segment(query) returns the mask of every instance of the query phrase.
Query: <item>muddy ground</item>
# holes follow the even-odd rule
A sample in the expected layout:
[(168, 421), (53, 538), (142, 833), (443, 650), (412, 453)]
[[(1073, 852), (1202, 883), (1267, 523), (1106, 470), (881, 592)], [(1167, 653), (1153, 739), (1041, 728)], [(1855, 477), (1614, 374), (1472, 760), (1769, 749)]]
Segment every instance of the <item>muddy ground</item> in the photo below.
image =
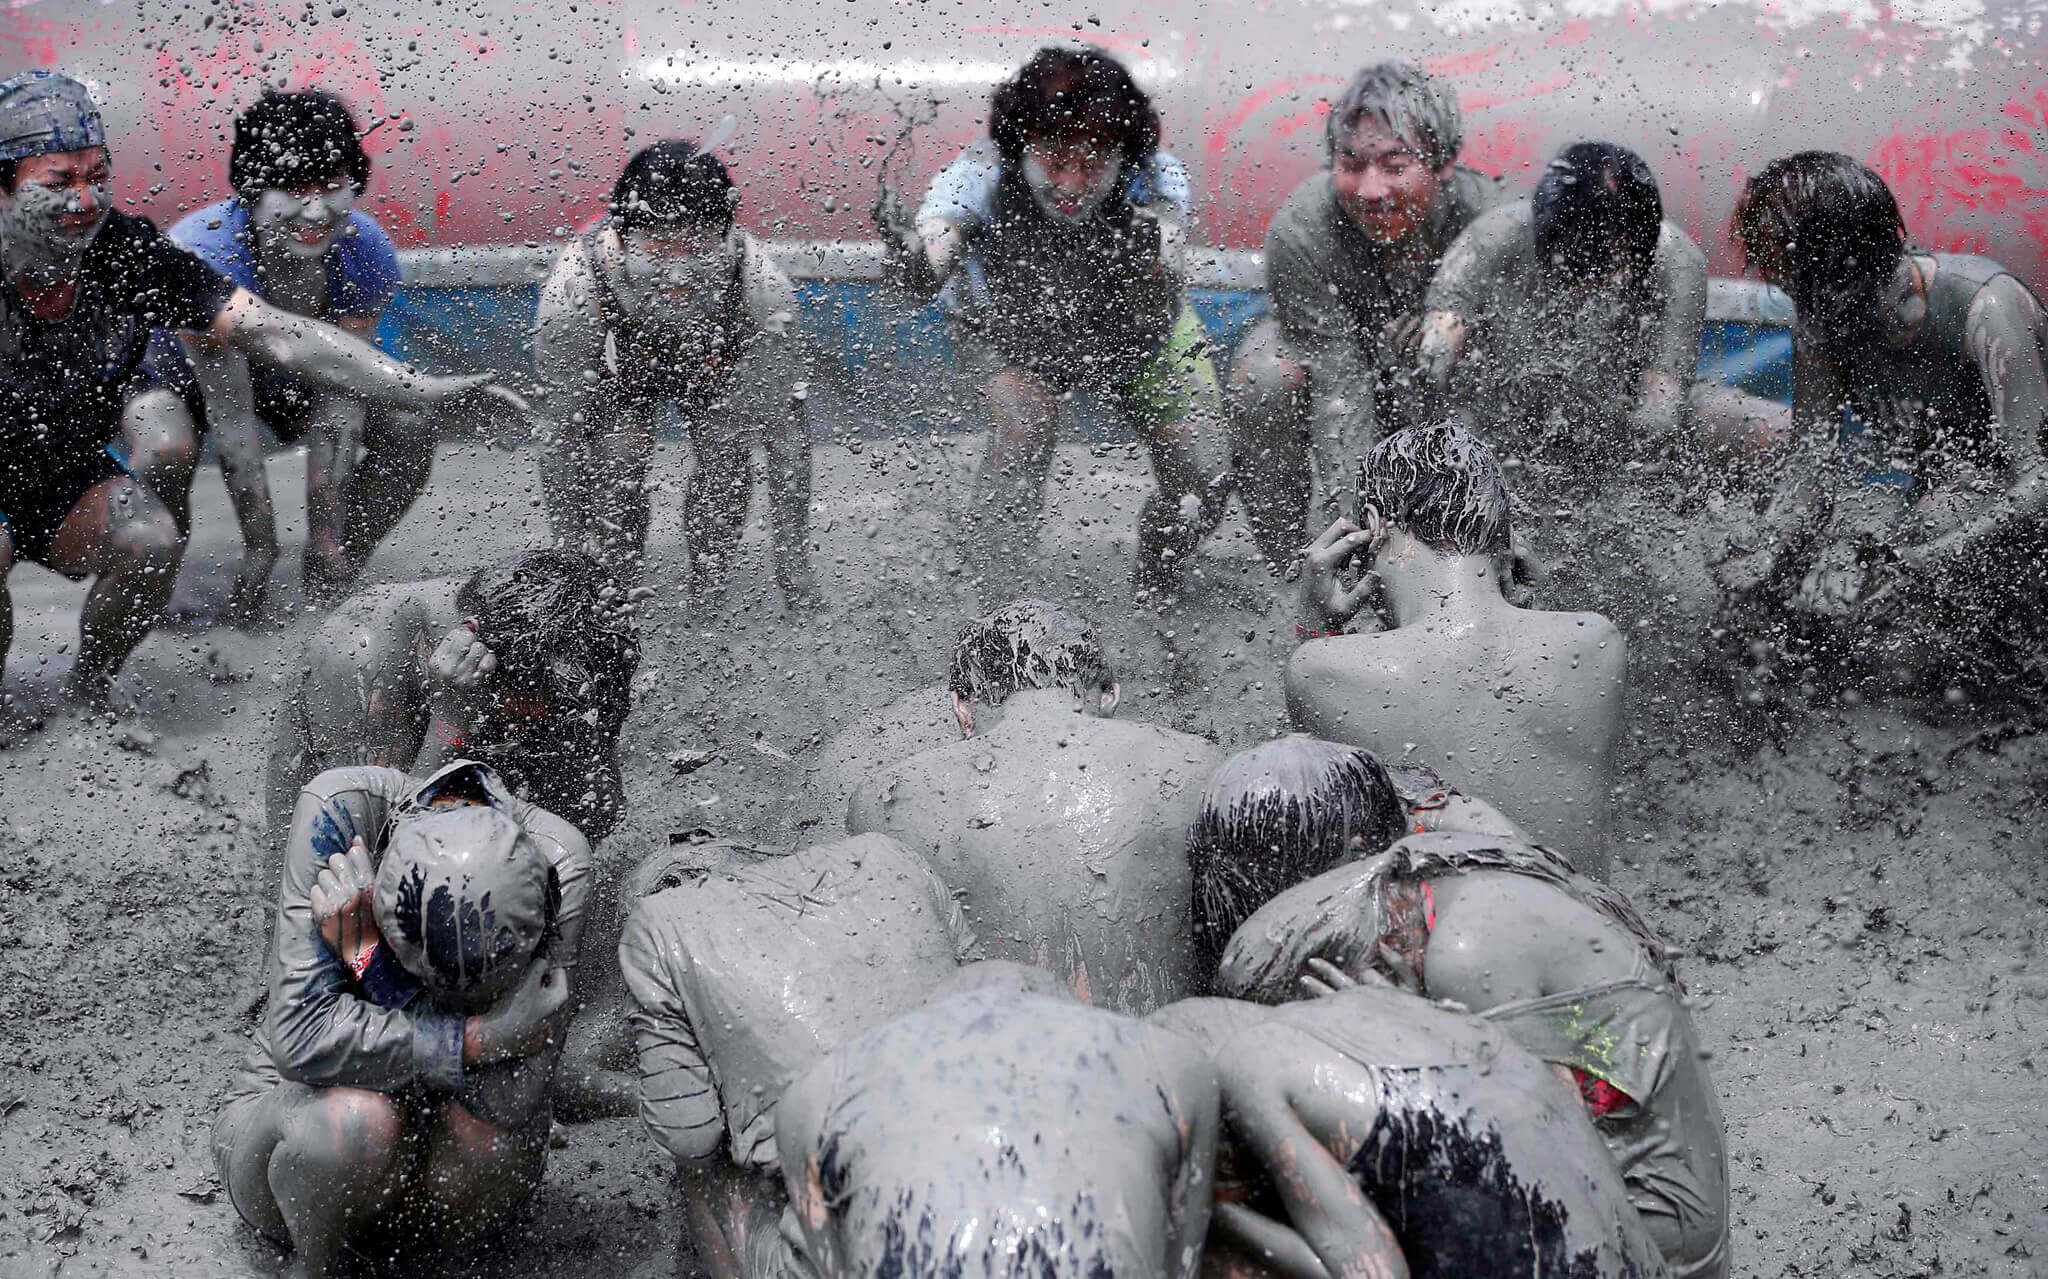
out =
[[(1736, 1273), (1773, 1276), (2047, 1274), (2048, 964), (2042, 961), (2048, 743), (1981, 708), (1819, 707), (1795, 718), (1782, 742), (1764, 741), (1675, 653), (1637, 664), (1615, 877), (1655, 922), (1683, 943), (1729, 1119)], [(0, 730), (0, 1275), (271, 1274), (279, 1256), (237, 1221), (212, 1174), (207, 1133), (260, 989), (260, 944), (274, 887), (259, 870), (260, 768), (281, 681), (310, 617), (297, 607), (296, 556), (288, 549), (270, 626), (247, 632), (187, 624), (153, 635), (128, 668), (139, 711), (116, 723), (48, 709), (67, 661), (81, 589), (31, 567), (14, 574), (18, 635), (4, 686), (20, 710)], [(979, 444), (955, 438), (818, 450), (821, 615), (785, 614), (769, 580), (757, 507), (742, 573), (723, 603), (695, 606), (677, 590), (679, 444), (662, 447), (646, 659), (625, 741), (632, 815), (602, 851), (618, 867), (683, 830), (707, 825), (786, 845), (829, 834), (831, 805), (812, 785), (823, 737), (940, 673), (953, 630), (974, 604), (950, 553), (947, 515)], [(1079, 603), (1121, 647), (1126, 711), (1242, 746), (1281, 727), (1280, 670), (1293, 636), (1234, 519), (1204, 554), (1202, 580), (1173, 617), (1130, 610), (1121, 592), (1145, 465), (1128, 447), (1066, 445), (1052, 489), (1044, 592)], [(663, 1160), (632, 1119), (564, 1128), (543, 1187), (503, 1248), (442, 1267), (450, 1275), (650, 1277), (669, 1273), (677, 1228)], [(541, 536), (530, 457), (445, 448), (430, 492), (370, 566), (372, 582), (465, 571)], [(235, 532), (217, 476), (201, 479), (197, 540), (179, 596), (202, 611), (223, 592)], [(721, 762), (678, 778), (666, 758), (678, 750), (717, 750)], [(278, 493), (300, 493), (302, 465), (288, 454), (272, 461)]]

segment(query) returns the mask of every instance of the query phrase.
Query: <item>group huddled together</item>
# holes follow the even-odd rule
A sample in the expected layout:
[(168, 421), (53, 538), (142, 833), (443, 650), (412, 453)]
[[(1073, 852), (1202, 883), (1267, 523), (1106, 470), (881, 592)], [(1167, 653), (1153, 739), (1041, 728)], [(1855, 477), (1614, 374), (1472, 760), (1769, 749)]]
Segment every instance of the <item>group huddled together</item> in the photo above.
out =
[[(679, 1171), (688, 1274), (764, 1275), (1725, 1276), (1730, 1267), (1723, 1123), (1672, 945), (1604, 878), (1613, 763), (1638, 628), (1695, 636), (1764, 690), (1829, 681), (1979, 696), (2043, 681), (2045, 319), (2025, 285), (1986, 259), (1912, 251), (1885, 183), (1849, 156), (1805, 151), (1763, 166), (1736, 205), (1744, 258), (1794, 303), (1791, 406), (1699, 378), (1707, 267), (1639, 155), (1608, 141), (1567, 145), (1520, 199), (1459, 163), (1463, 125), (1450, 90), (1403, 62), (1365, 67), (1327, 113), (1328, 166), (1295, 189), (1268, 232), (1268, 315), (1220, 356), (1187, 297), (1189, 179), (1130, 73), (1098, 49), (1044, 48), (993, 93), (987, 134), (941, 171), (913, 213), (886, 187), (875, 209), (890, 284), (941, 304), (955, 357), (988, 409), (987, 451), (960, 509), (964, 561), (991, 611), (962, 625), (946, 678), (840, 733), (802, 796), (845, 834), (792, 852), (706, 831), (672, 838), (609, 883), (591, 854), (627, 809), (617, 741), (631, 709), (656, 427), (679, 413), (695, 459), (682, 499), (688, 587), (707, 599), (729, 574), (763, 445), (774, 577), (789, 607), (814, 605), (807, 375), (792, 281), (736, 220), (736, 185), (716, 154), (672, 139), (630, 156), (600, 220), (563, 244), (539, 296), (530, 387), (418, 373), (370, 340), (400, 280), (392, 241), (356, 208), (370, 169), (348, 109), (324, 92), (268, 93), (235, 121), (230, 198), (190, 213), (167, 234), (112, 206), (105, 127), (82, 84), (44, 71), (0, 83), (0, 656), (12, 631), (4, 577), (17, 558), (93, 578), (70, 681), (96, 703), (167, 602), (185, 544), (198, 446), (211, 433), (245, 541), (232, 607), (258, 613), (279, 555), (261, 425), (308, 450), (306, 596), (327, 608), (288, 685), (265, 783), (280, 884), (262, 1022), (213, 1135), (228, 1199), (307, 1273), (493, 1235), (541, 1181), (553, 1120), (636, 1113)], [(1233, 499), (1263, 557), (1300, 581), (1300, 643), (1284, 672), (1290, 734), (1227, 757), (1209, 740), (1123, 717), (1117, 658), (1068, 607), (1023, 597), (1062, 410), (1080, 390), (1111, 406), (1149, 453), (1155, 482), (1137, 515), (1135, 598), (1173, 608)], [(522, 424), (539, 446), (548, 545), (468, 576), (357, 590), (369, 555), (425, 487), (447, 416)]]

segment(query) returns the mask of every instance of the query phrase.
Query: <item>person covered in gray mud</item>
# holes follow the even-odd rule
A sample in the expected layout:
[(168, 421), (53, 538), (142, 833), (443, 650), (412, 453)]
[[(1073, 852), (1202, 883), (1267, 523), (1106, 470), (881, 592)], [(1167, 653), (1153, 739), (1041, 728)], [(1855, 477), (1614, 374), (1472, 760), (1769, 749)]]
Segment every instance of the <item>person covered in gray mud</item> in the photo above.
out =
[(665, 139), (630, 156), (614, 185), (606, 218), (562, 247), (540, 295), (534, 344), (534, 366), (548, 427), (541, 470), (550, 527), (558, 543), (591, 552), (633, 578), (642, 564), (650, 516), (649, 473), (655, 431), (666, 406), (680, 414), (695, 456), (682, 499), (692, 590), (717, 592), (728, 582), (753, 487), (752, 447), (764, 445), (773, 575), (789, 606), (818, 600), (806, 549), (812, 479), (805, 362), (796, 330), (798, 304), (794, 286), (762, 245), (735, 223), (738, 193), (722, 160), (687, 141)]
[(861, 1034), (795, 1080), (777, 1107), (777, 1143), (805, 1272), (834, 1279), (893, 1274), (993, 1279), (1026, 1274), (1054, 1279), (1149, 1275), (1193, 1279), (1211, 1213), (1211, 1172), (1219, 1125), (1215, 1070), (1199, 1045), (1179, 1035), (1114, 1013), (993, 984), (943, 998)]
[(591, 558), (570, 550), (531, 551), (463, 578), (443, 578), (367, 590), (341, 605), (304, 643), (299, 673), (281, 707), (265, 785), (270, 831), (281, 832), (306, 781), (330, 768), (358, 763), (425, 771), (460, 755), (487, 759), (522, 796), (564, 816), (593, 843), (605, 839), (623, 815), (625, 799), (617, 748), (640, 658), (638, 632), (626, 594)]
[(1218, 1150), (1219, 1184), (1210, 1244), (1237, 1273), (1277, 1274), (1293, 1279), (1465, 1276), (1596, 1279), (1663, 1277), (1666, 1267), (1603, 1147), (1573, 1096), (1546, 1066), (1497, 1025), (1382, 986), (1364, 986), (1270, 1009), (1224, 999), (1195, 999), (1164, 1008), (1147, 1020), (1203, 1042), (1216, 1062), (1227, 1125)]
[(696, 1266), (723, 1279), (774, 1273), (781, 1263), (777, 1225), (785, 1205), (776, 1140), (776, 1104), (795, 1076), (862, 1031), (913, 1009), (955, 973), (970, 941), (945, 884), (921, 860), (891, 839), (869, 834), (779, 855), (719, 841), (665, 847), (643, 863), (628, 894), (633, 904), (619, 949), (621, 968), (636, 1007), (631, 1019), (638, 1060), (640, 1117), (658, 1144), (675, 1158)]
[[(1258, 883), (1221, 898), (1232, 908), (1216, 920), (1219, 929), (1240, 918), (1218, 968), (1217, 993), (1275, 1005), (1317, 990), (1388, 981), (1433, 1000), (1449, 1000), (1494, 1023), (1571, 1085), (1611, 1152), (1633, 1205), (1676, 1276), (1715, 1278), (1729, 1273), (1728, 1198), (1724, 1132), (1718, 1098), (1677, 971), (1675, 952), (1649, 929), (1623, 894), (1582, 875), (1548, 849), (1470, 832), (1442, 831), (1405, 837), (1377, 856), (1321, 871), (1322, 861), (1302, 858), (1290, 866), (1246, 841), (1237, 846), (1259, 871)], [(1345, 814), (1342, 795), (1303, 791), (1298, 802), (1311, 813)], [(1239, 914), (1263, 892), (1273, 895), (1249, 915)]]
[(882, 769), (908, 757), (955, 742), (962, 737), (958, 714), (944, 679), (909, 691), (847, 725), (821, 746), (807, 774), (803, 821), (815, 818), (833, 829), (844, 823), (848, 802), (855, 790)]
[[(230, 614), (245, 619), (260, 610), (278, 553), (277, 530), (258, 419), (282, 442), (307, 444), (307, 542), (303, 570), (308, 599), (329, 604), (350, 592), (373, 551), (413, 504), (428, 483), (437, 439), (433, 417), (324, 388), (231, 346), (160, 328), (151, 338), (151, 373), (183, 393), (213, 440), (245, 541), (230, 600)], [(194, 210), (167, 233), (236, 285), (292, 314), (325, 321), (366, 342), (375, 342), (378, 322), (402, 282), (393, 241), (372, 216), (353, 207), (369, 184), (370, 166), (355, 119), (341, 99), (319, 90), (285, 93), (268, 90), (235, 119), (228, 170), (234, 197)], [(163, 454), (183, 471), (146, 477), (186, 527), (198, 442), (183, 438)]]
[(1121, 691), (1095, 635), (1082, 621), (1042, 601), (1017, 601), (967, 625), (956, 644), (949, 679), (963, 740), (913, 756), (881, 770), (854, 792), (846, 815), (848, 832), (889, 834), (923, 857), (962, 900), (968, 921), (991, 957), (1039, 965), (1057, 973), (1084, 1002), (1139, 1014), (1184, 994), (1195, 976), (1189, 928), (1189, 881), (1182, 843), (1205, 780), (1221, 756), (1207, 740), (1147, 724), (1113, 719)]
[(2048, 415), (2048, 322), (2039, 301), (2015, 275), (1986, 258), (1911, 250), (1895, 198), (1878, 174), (1847, 155), (1809, 150), (1774, 161), (1751, 178), (1737, 205), (1733, 229), (1748, 261), (1795, 303), (1793, 405), (1797, 437), (1774, 501), (1752, 526), (1738, 530), (1720, 576), (1734, 595), (1728, 614), (1735, 633), (1756, 638), (1758, 613), (1769, 619), (1779, 660), (1846, 681), (1869, 677), (1928, 692), (2048, 694), (2048, 470), (2042, 458)]
[(485, 376), (427, 377), (330, 325), (293, 315), (218, 274), (143, 218), (113, 208), (110, 149), (101, 113), (84, 84), (58, 73), (34, 69), (0, 81), (0, 664), (12, 642), (12, 602), (5, 581), (16, 560), (37, 562), (74, 579), (96, 577), (81, 611), (79, 643), (67, 684), (72, 695), (91, 707), (107, 704), (116, 672), (153, 626), (172, 589), (185, 544), (180, 519), (168, 503), (184, 491), (161, 477), (190, 472), (190, 460), (172, 457), (196, 438), (188, 411), (178, 395), (143, 372), (151, 330), (162, 325), (192, 331), (237, 350), (254, 351), (305, 382), (375, 402), (447, 409), (525, 408)]
[(1187, 860), (1194, 888), (1191, 917), (1197, 956), (1211, 973), (1234, 932), (1255, 909), (1302, 878), (1378, 855), (1406, 834), (1454, 829), (1526, 843), (1526, 836), (1489, 804), (1459, 791), (1425, 768), (1413, 765), (1395, 772), (1370, 750), (1293, 733), (1232, 754), (1210, 776), (1187, 834)]
[(1425, 292), (1442, 255), (1477, 214), (1496, 201), (1499, 183), (1457, 163), (1463, 140), (1463, 120), (1452, 88), (1405, 61), (1384, 61), (1358, 70), (1326, 116), (1327, 169), (1304, 180), (1276, 213), (1267, 233), (1264, 256), (1270, 312), (1248, 330), (1231, 357), (1226, 388), (1238, 493), (1259, 548), (1275, 565), (1291, 563), (1306, 540), (1310, 509), (1327, 518), (1354, 516), (1352, 467), (1379, 435), (1415, 423), (1420, 406), (1411, 384)]
[(1481, 213), (1445, 255), (1427, 291), (1418, 355), (1423, 374), (1461, 424), (1488, 441), (1516, 474), (1516, 496), (1527, 517), (1523, 530), (1547, 599), (1569, 607), (1596, 607), (1632, 627), (1640, 616), (1663, 618), (1675, 594), (1680, 616), (1704, 622), (1715, 595), (1706, 574), (1706, 520), (1697, 510), (1712, 479), (1702, 460), (1704, 446), (1753, 452), (1785, 438), (1784, 406), (1695, 378), (1706, 308), (1706, 258), (1683, 230), (1664, 218), (1659, 184), (1638, 154), (1610, 142), (1579, 142), (1566, 147), (1549, 163), (1531, 195)]
[[(1514, 606), (1502, 595), (1511, 524), (1508, 494), (1492, 450), (1455, 425), (1410, 428), (1386, 437), (1365, 456), (1358, 481), (1360, 524), (1336, 520), (1309, 548), (1303, 591), (1304, 630), (1312, 635), (1288, 661), (1285, 683), (1290, 724), (1315, 736), (1365, 747), (1396, 764), (1423, 763), (1459, 786), (1483, 793), (1537, 839), (1601, 864), (1615, 751), (1622, 723), (1628, 645), (1620, 629), (1600, 614), (1538, 611)], [(1377, 594), (1392, 628), (1350, 635), (1340, 629)], [(1347, 564), (1363, 568), (1355, 585), (1345, 583)]]
[(894, 276), (915, 292), (938, 295), (949, 320), (956, 360), (976, 383), (991, 415), (990, 441), (966, 509), (968, 563), (984, 582), (984, 599), (1012, 591), (1028, 566), (1056, 441), (1060, 402), (1084, 388), (1102, 395), (1150, 452), (1156, 486), (1139, 513), (1135, 582), (1146, 592), (1175, 593), (1201, 541), (1219, 520), (1227, 491), (1218, 386), (1204, 331), (1186, 296), (1185, 244), (1191, 197), (1185, 166), (1160, 147), (1159, 113), (1122, 64), (1097, 48), (1046, 47), (993, 92), (988, 138), (973, 144), (935, 177), (913, 220), (886, 189), (875, 213)]
[(250, 1226), (295, 1250), (288, 1274), (337, 1274), (351, 1251), (387, 1264), (397, 1255), (465, 1246), (498, 1230), (541, 1179), (550, 1128), (549, 1091), (570, 1010), (569, 973), (576, 964), (590, 879), (589, 844), (567, 821), (513, 796), (492, 769), (460, 759), (423, 779), (384, 767), (343, 768), (323, 773), (302, 792), (293, 818), (269, 964), (270, 996), (255, 1048), (233, 1084), (213, 1131), (212, 1149), (229, 1199)]

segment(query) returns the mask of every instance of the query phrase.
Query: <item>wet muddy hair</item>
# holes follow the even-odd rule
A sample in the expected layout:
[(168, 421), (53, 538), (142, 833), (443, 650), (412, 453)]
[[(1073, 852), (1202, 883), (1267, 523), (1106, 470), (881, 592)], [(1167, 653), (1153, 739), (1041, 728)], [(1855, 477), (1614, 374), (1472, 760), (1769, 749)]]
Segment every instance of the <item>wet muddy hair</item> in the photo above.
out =
[(1614, 143), (1593, 141), (1568, 144), (1549, 163), (1531, 195), (1532, 226), (1537, 260), (1546, 270), (1560, 257), (1566, 270), (1578, 276), (1606, 272), (1618, 252), (1630, 261), (1637, 281), (1646, 279), (1662, 227), (1662, 203), (1658, 185), (1646, 162), (1632, 150)]
[(1827, 332), (1877, 336), (1882, 332), (1882, 296), (1906, 247), (1906, 232), (1895, 197), (1878, 173), (1848, 155), (1808, 150), (1772, 161), (1748, 181), (1735, 207), (1731, 232), (1749, 263), (1779, 274), (1801, 321)]
[(1462, 116), (1454, 92), (1413, 64), (1400, 60), (1389, 60), (1366, 66), (1358, 71), (1331, 106), (1326, 122), (1326, 143), (1331, 157), (1361, 121), (1371, 121), (1414, 150), (1431, 169), (1441, 169), (1456, 162), (1464, 144)]
[(1210, 778), (1188, 836), (1187, 853), (1193, 884), (1193, 929), (1197, 954), (1208, 969), (1220, 959), (1232, 934), (1260, 907), (1285, 890), (1347, 862), (1379, 854), (1404, 831), (1404, 812), (1394, 782), (1373, 752), (1294, 733), (1239, 753), (1226, 760)]
[(1383, 439), (1369, 451), (1360, 469), (1359, 503), (1376, 508), (1389, 522), (1440, 552), (1462, 555), (1498, 555), (1508, 551), (1510, 535), (1509, 499), (1498, 461), (1485, 443), (1455, 424), (1406, 428)]
[(340, 98), (319, 89), (287, 93), (267, 91), (236, 118), (229, 160), (229, 185), (246, 201), (264, 191), (297, 189), (317, 185), (339, 174), (345, 175), (359, 195), (368, 185), (370, 165), (353, 115)]
[(724, 231), (732, 225), (739, 199), (728, 170), (718, 156), (699, 150), (692, 142), (668, 138), (641, 149), (628, 159), (612, 191), (609, 208), (611, 223), (622, 232), (641, 226), (714, 226)]
[(1161, 129), (1158, 111), (1121, 62), (1098, 49), (1049, 46), (1038, 50), (1013, 76), (996, 87), (990, 103), (990, 131), (1004, 168), (1013, 172), (1019, 167), (1027, 140), (1033, 137), (1065, 137), (1085, 133), (1105, 134), (1119, 139), (1126, 174), (1148, 162), (1158, 149)]
[(636, 627), (622, 591), (593, 559), (577, 551), (545, 548), (478, 571), (457, 591), (457, 607), (476, 622), (477, 636), (497, 657), (500, 679), (512, 687), (549, 696), (561, 717), (596, 709), (600, 723), (616, 729), (629, 709), (630, 684), (640, 659)]
[(1109, 690), (1116, 681), (1102, 649), (1086, 623), (1042, 600), (1015, 601), (965, 625), (957, 639), (948, 679), (948, 690), (968, 700), (996, 706), (1021, 689), (1064, 688), (1083, 699)]

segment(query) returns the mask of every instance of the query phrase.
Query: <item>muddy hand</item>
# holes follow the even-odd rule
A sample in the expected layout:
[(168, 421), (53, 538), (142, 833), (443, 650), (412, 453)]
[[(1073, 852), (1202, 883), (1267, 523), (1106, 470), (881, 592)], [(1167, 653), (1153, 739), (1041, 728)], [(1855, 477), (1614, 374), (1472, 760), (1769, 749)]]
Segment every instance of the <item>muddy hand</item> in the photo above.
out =
[(1343, 567), (1355, 553), (1372, 545), (1376, 539), (1375, 530), (1361, 527), (1350, 519), (1338, 518), (1305, 550), (1306, 574), (1303, 587), (1304, 601), (1310, 613), (1324, 624), (1316, 629), (1332, 628), (1346, 621), (1357, 612), (1372, 592), (1371, 575), (1362, 576), (1356, 585), (1346, 588), (1341, 577)]
[(521, 1059), (539, 1054), (557, 1040), (570, 1008), (567, 973), (543, 956), (535, 958), (517, 987), (477, 1020), (480, 1064)]
[(322, 941), (354, 972), (360, 974), (367, 956), (382, 941), (373, 918), (374, 870), (362, 839), (356, 838), (342, 855), (330, 858), (317, 877), (310, 894), (312, 910)]

